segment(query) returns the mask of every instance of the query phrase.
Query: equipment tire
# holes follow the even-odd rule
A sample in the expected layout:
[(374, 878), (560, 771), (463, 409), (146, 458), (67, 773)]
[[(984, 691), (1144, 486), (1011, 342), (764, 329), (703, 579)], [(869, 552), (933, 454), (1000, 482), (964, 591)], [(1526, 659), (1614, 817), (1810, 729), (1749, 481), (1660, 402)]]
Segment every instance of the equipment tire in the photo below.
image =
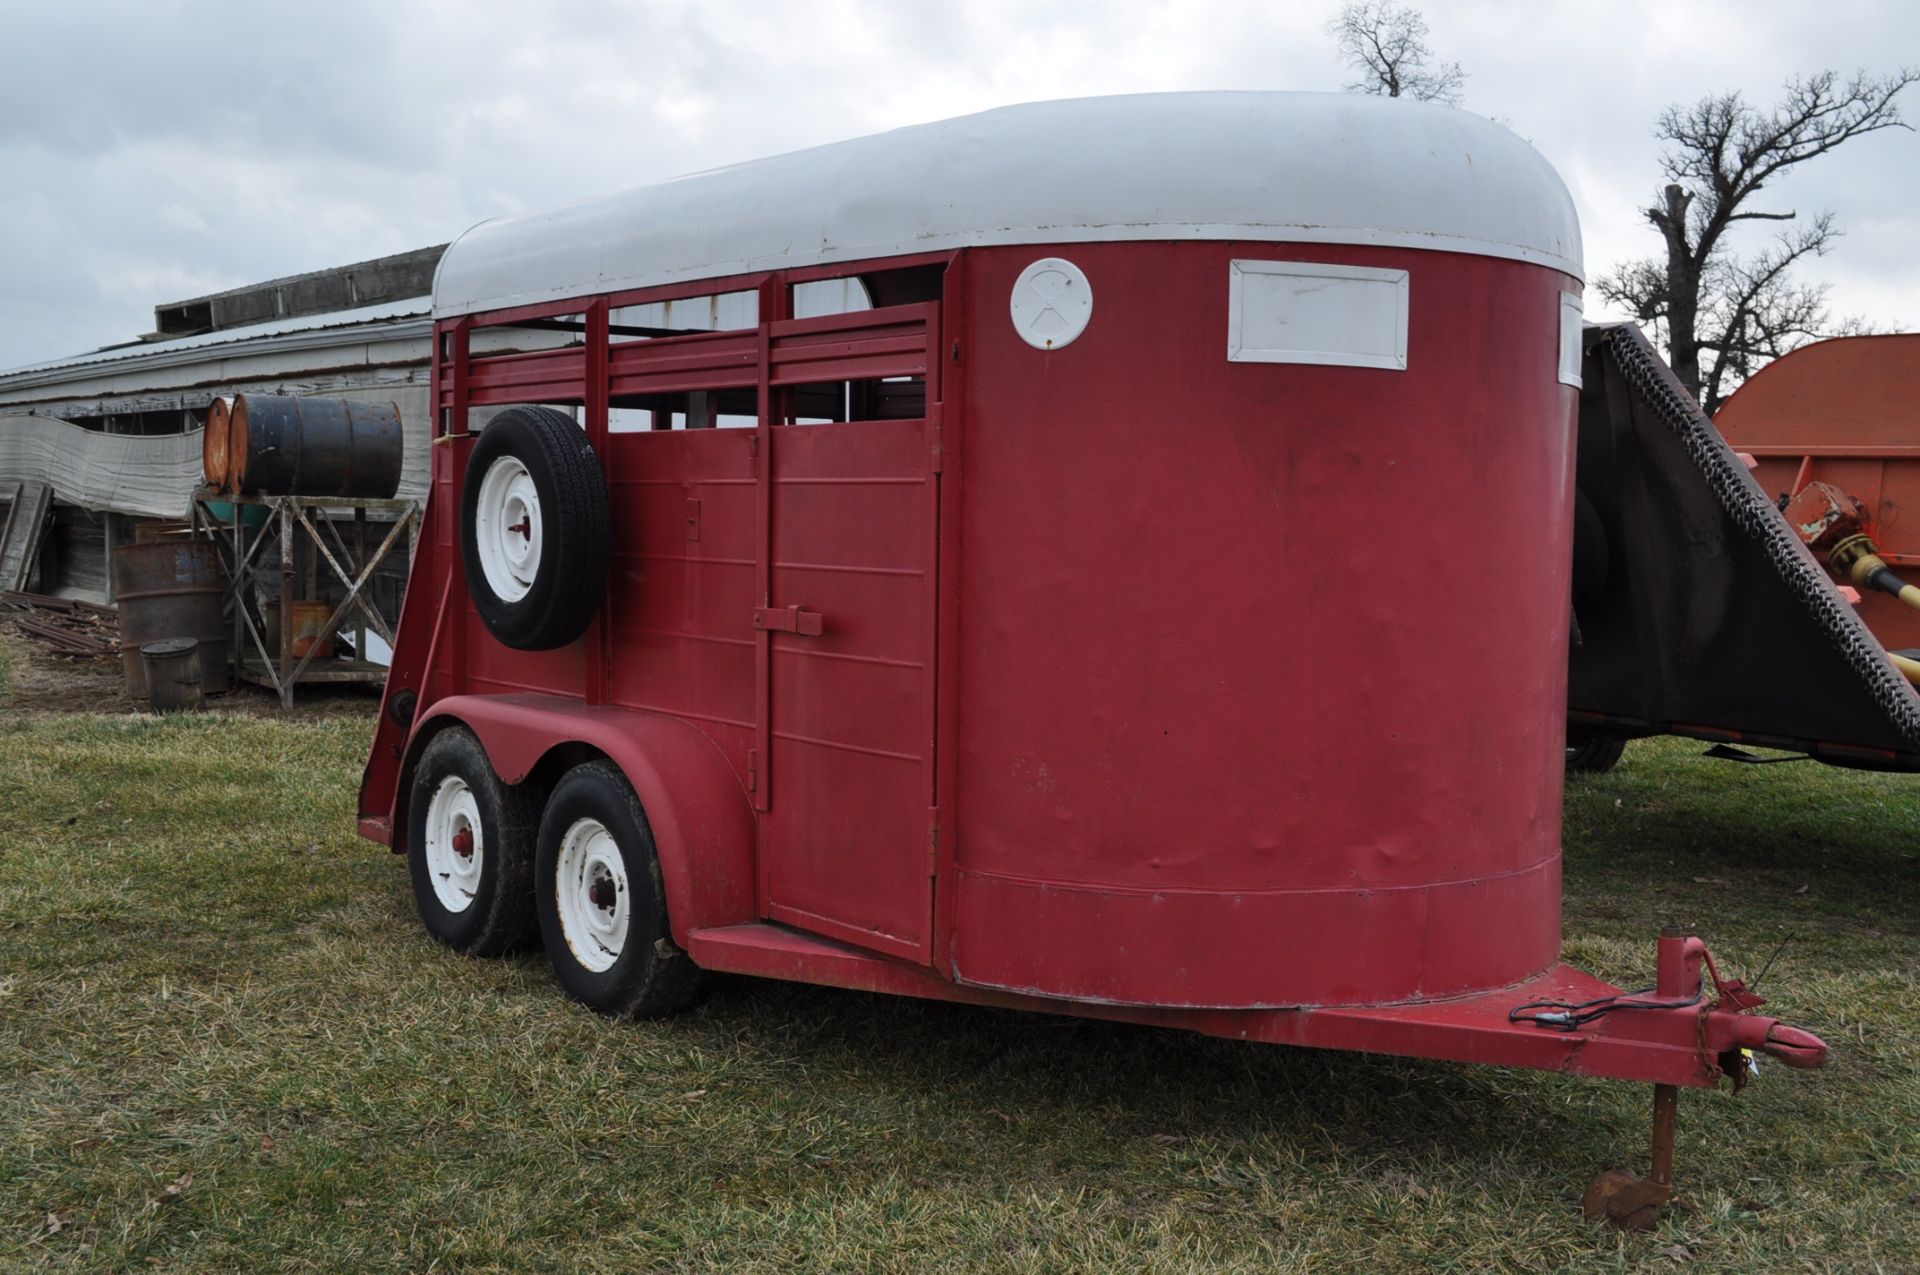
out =
[(494, 956), (528, 946), (536, 931), (532, 893), (535, 840), (539, 816), (539, 803), (527, 790), (501, 783), (476, 738), (463, 728), (450, 727), (433, 736), (414, 769), (410, 793), (407, 849), (412, 890), (424, 926), (434, 939), (468, 956)]
[(565, 413), (542, 407), (513, 407), (496, 415), (481, 429), (467, 462), (461, 504), (461, 544), (468, 589), (486, 629), (507, 647), (532, 651), (562, 647), (581, 636), (598, 610), (606, 591), (611, 538), (609, 504), (603, 470), (582, 429)]
[(1566, 769), (1568, 773), (1604, 773), (1614, 768), (1621, 760), (1628, 740), (1620, 736), (1598, 733), (1574, 733), (1570, 731), (1566, 739)]
[(672, 941), (664, 887), (656, 849), (643, 808), (619, 769), (604, 759), (575, 766), (556, 784), (540, 823), (535, 884), (538, 916), (544, 943), (557, 978), (570, 997), (605, 1015), (633, 1018), (659, 1017), (683, 1008), (698, 994), (703, 973)]

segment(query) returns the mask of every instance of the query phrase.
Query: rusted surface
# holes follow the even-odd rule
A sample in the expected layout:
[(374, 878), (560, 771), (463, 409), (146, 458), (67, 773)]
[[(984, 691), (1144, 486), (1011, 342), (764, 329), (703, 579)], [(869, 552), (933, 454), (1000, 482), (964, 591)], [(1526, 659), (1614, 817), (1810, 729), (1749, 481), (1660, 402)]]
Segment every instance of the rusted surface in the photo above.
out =
[(91, 631), (93, 625), (83, 630), (69, 623), (22, 618), (15, 621), (16, 627), (62, 654), (89, 656), (114, 654), (116, 648), (115, 643), (99, 632)]
[(297, 656), (305, 656), (311, 651), (316, 659), (331, 658), (335, 650), (334, 634), (327, 624), (334, 610), (334, 604), (326, 601), (294, 601), (291, 606), (293, 631), (291, 652)]
[(1841, 488), (1823, 481), (1811, 481), (1792, 496), (1784, 511), (1796, 534), (1816, 552), (1826, 552), (1847, 538), (1868, 532), (1872, 515), (1864, 502)]
[(1678, 1088), (1672, 1085), (1656, 1085), (1654, 1089), (1651, 1184), (1670, 1195), (1673, 1182), (1673, 1167)]
[(15, 627), (58, 654), (74, 656), (104, 656), (118, 653), (118, 616), (113, 609), (73, 600), (23, 592), (0, 593), (0, 606), (16, 612)]
[(203, 433), (203, 475), (207, 486), (212, 492), (224, 493), (230, 490), (230, 408), (228, 399), (216, 397), (211, 400)]
[(218, 548), (210, 541), (177, 541), (119, 546), (112, 558), (122, 633), (120, 643), (129, 694), (138, 699), (147, 697), (146, 675), (138, 650), (142, 644), (162, 639), (189, 637), (197, 639), (202, 685), (209, 694), (226, 691), (231, 683), (228, 661), (229, 637), (223, 615), (223, 589)]
[(234, 399), (229, 427), (229, 488), (246, 495), (293, 495), (390, 498), (399, 485), (405, 443), (399, 413), (394, 403), (325, 398), (242, 395)]
[(1652, 1230), (1657, 1224), (1663, 1207), (1671, 1197), (1671, 1187), (1625, 1170), (1610, 1170), (1596, 1177), (1585, 1190), (1582, 1203), (1583, 1213), (1589, 1222), (1608, 1222), (1624, 1230), (1635, 1231)]
[(1583, 1195), (1583, 1213), (1589, 1222), (1605, 1221), (1627, 1231), (1653, 1230), (1673, 1192), (1673, 1164), (1678, 1091), (1675, 1086), (1662, 1084), (1654, 1088), (1651, 1173), (1646, 1178), (1625, 1170), (1609, 1170), (1594, 1178)]

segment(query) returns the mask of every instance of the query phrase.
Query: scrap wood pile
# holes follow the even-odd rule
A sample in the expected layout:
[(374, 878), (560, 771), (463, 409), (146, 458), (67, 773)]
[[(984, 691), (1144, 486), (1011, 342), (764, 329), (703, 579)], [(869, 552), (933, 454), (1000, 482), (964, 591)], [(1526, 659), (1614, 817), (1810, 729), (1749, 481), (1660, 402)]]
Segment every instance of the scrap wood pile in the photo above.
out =
[(0, 609), (10, 615), (19, 630), (50, 648), (56, 654), (86, 657), (114, 655), (118, 653), (119, 633), (118, 615), (114, 609), (80, 601), (24, 592), (0, 592)]

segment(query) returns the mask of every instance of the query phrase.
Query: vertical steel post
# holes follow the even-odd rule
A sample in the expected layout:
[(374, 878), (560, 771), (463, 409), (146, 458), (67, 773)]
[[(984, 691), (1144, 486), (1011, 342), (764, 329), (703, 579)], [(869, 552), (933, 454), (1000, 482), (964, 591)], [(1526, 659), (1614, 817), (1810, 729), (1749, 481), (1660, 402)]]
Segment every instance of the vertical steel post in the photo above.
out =
[[(348, 565), (353, 579), (357, 579), (366, 566), (367, 551), (366, 544), (366, 505), (357, 501), (354, 505), (354, 522), (355, 540), (353, 556)], [(355, 653), (357, 660), (363, 663), (367, 661), (367, 619), (363, 612), (359, 617), (355, 627), (358, 636)], [(372, 580), (369, 576), (367, 592), (370, 604), (373, 597)], [(352, 583), (351, 579), (346, 582), (351, 590)]]
[(280, 629), (277, 655), (279, 664), (275, 680), (283, 708), (292, 707), (292, 685), (288, 677), (292, 664), (296, 564), (295, 559), (294, 521), (289, 497), (278, 497), (274, 505), (280, 526), (281, 554)]
[[(1657, 945), (1656, 970), (1656, 994), (1663, 999), (1680, 1000), (1699, 993), (1700, 982), (1697, 970), (1690, 975), (1688, 967), (1689, 948), (1695, 939), (1687, 926), (1671, 925), (1662, 928)], [(1672, 1188), (1678, 1093), (1678, 1086), (1660, 1083), (1654, 1089), (1652, 1143), (1652, 1160), (1649, 1180), (1661, 1188), (1663, 1201)]]
[[(772, 607), (771, 577), (774, 548), (774, 426), (782, 423), (774, 388), (771, 359), (774, 325), (789, 316), (788, 288), (782, 276), (770, 276), (759, 283), (757, 290), (758, 363), (757, 376), (758, 416), (755, 441), (756, 517), (755, 540), (755, 606)], [(762, 627), (756, 630), (755, 725), (756, 747), (750, 773), (754, 809), (769, 810), (771, 759), (771, 634)], [(764, 852), (761, 857), (762, 904), (765, 900)]]
[(247, 561), (243, 516), (245, 508), (236, 492), (231, 502), (233, 545), (233, 573), (230, 581), (234, 611), (231, 653), (233, 686), (237, 691), (246, 657), (244, 609), (246, 605), (246, 582), (250, 573), (244, 568)]
[(1698, 993), (1700, 985), (1697, 969), (1690, 975), (1688, 968), (1689, 949), (1694, 937), (1686, 926), (1667, 926), (1662, 929), (1658, 940), (1656, 962), (1656, 995), (1663, 1000), (1685, 999)]
[(444, 457), (439, 458), (433, 481), (443, 485), (436, 503), (436, 524), (427, 532), (446, 548), (449, 596), (457, 601), (448, 610), (446, 694), (459, 694), (467, 689), (468, 621), (464, 562), (459, 533), (459, 518), (465, 462), (471, 449), (469, 390), (471, 316), (456, 321), (447, 336), (451, 343), (451, 384)]
[(1673, 1168), (1678, 1092), (1678, 1086), (1671, 1084), (1659, 1084), (1654, 1087), (1651, 1180), (1665, 1191), (1670, 1192), (1673, 1184)]
[[(609, 374), (610, 306), (606, 297), (590, 302), (585, 313), (584, 388), (585, 430), (589, 444), (599, 460), (611, 504), (616, 489), (609, 426)], [(586, 702), (590, 705), (605, 705), (609, 699), (610, 684), (613, 590), (603, 586), (602, 600), (586, 633)]]

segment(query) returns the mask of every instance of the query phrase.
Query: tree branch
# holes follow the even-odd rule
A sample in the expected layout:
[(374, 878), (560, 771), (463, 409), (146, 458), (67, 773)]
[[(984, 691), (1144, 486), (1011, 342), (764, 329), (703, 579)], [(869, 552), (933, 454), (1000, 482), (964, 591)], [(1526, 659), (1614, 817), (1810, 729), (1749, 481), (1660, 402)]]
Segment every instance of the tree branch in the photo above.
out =
[(1669, 182), (1645, 215), (1667, 243), (1666, 260), (1627, 263), (1595, 283), (1608, 302), (1628, 307), (1642, 322), (1665, 322), (1671, 366), (1711, 413), (1727, 389), (1766, 361), (1818, 335), (1828, 324), (1824, 286), (1794, 284), (1790, 272), (1797, 262), (1824, 252), (1835, 232), (1830, 214), (1822, 213), (1797, 232), (1784, 233), (1770, 248), (1744, 261), (1726, 249), (1726, 235), (1736, 223), (1748, 221), (1798, 222), (1797, 213), (1749, 209), (1745, 205), (1771, 178), (1862, 135), (1907, 126), (1898, 112), (1898, 95), (1920, 77), (1920, 70), (1904, 68), (1882, 77), (1858, 71), (1845, 79), (1830, 70), (1788, 81), (1778, 102), (1763, 112), (1735, 93), (1709, 95), (1688, 106), (1670, 105), (1657, 117), (1655, 136), (1667, 144), (1659, 163)]

